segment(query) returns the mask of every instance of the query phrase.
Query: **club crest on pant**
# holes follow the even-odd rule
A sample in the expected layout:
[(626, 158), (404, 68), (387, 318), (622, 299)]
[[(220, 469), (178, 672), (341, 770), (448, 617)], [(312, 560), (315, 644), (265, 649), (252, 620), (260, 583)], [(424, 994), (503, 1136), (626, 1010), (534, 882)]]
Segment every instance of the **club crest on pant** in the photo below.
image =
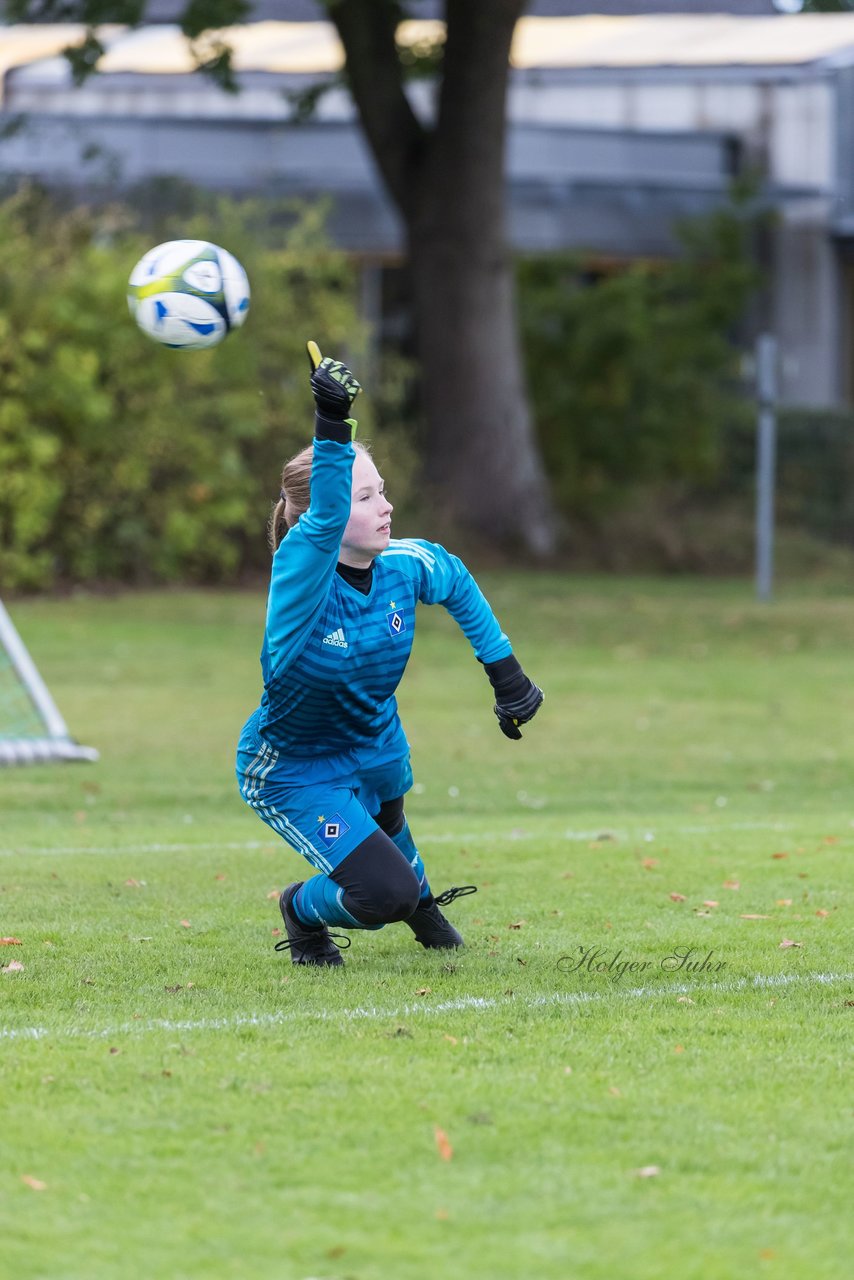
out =
[(406, 623), (401, 613), (397, 611), (386, 614), (387, 625), (392, 636), (397, 636), (406, 631)]
[(340, 814), (335, 814), (321, 822), (316, 832), (316, 837), (328, 848), (350, 830), (350, 826), (342, 818)]

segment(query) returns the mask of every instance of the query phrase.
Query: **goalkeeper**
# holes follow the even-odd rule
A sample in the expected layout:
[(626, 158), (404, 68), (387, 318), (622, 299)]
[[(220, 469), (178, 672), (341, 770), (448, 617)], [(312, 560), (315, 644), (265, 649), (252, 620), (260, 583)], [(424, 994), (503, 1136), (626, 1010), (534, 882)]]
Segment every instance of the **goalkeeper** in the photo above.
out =
[(264, 685), (261, 703), (242, 729), (236, 769), (242, 796), (269, 826), (306, 858), (316, 874), (285, 889), (279, 899), (287, 935), (276, 947), (289, 950), (294, 964), (332, 966), (344, 963), (329, 928), (372, 929), (403, 920), (425, 948), (458, 948), (464, 941), (439, 908), (474, 887), (454, 888), (434, 898), (405, 816), (403, 797), (412, 785), (409, 751), (394, 697), (412, 648), (416, 603), (442, 604), (459, 624), (491, 681), (500, 729), (514, 740), (544, 700), (541, 690), (525, 675), (484, 596), (462, 562), (438, 545), (418, 539), (390, 539), (392, 507), (368, 449), (354, 442), (356, 423), (349, 414), (360, 386), (346, 366), (322, 356), (314, 342), (308, 344), (316, 412), (314, 442), (285, 465), (280, 499), (269, 522), (273, 559), (261, 661)]

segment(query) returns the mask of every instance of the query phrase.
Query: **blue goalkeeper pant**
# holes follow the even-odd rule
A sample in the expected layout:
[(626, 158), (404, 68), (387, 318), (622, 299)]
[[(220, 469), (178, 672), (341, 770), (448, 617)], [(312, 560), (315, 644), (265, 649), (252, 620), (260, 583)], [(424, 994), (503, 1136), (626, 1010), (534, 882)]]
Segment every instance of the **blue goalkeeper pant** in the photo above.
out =
[(373, 761), (342, 759), (342, 771), (318, 770), (332, 775), (325, 778), (294, 777), (293, 765), (256, 735), (243, 733), (237, 759), (237, 775), (242, 797), (272, 829), (305, 858), (317, 873), (303, 883), (291, 903), (291, 908), (306, 925), (324, 924), (356, 929), (381, 928), (384, 924), (409, 918), (422, 902), (432, 900), (432, 893), (404, 813), (403, 796), (413, 785), (408, 753), (395, 759)]

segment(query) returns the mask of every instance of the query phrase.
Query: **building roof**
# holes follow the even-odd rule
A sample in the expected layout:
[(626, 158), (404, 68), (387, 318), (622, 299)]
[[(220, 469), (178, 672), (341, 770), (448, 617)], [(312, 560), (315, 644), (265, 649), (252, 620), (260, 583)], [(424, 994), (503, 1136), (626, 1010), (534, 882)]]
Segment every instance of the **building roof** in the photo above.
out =
[[(794, 3), (798, 0), (594, 0), (542, 0), (529, 0), (525, 10), (527, 16), (580, 16), (594, 10), (598, 13), (612, 15), (637, 15), (653, 13), (730, 13), (744, 16), (771, 15), (779, 13), (782, 3)], [(250, 0), (248, 22), (275, 20), (293, 22), (311, 22), (324, 20), (326, 16), (321, 0)], [(188, 0), (148, 0), (145, 11), (146, 24), (179, 23)], [(406, 9), (413, 17), (438, 18), (444, 14), (444, 0), (406, 0)], [(0, 0), (0, 18), (5, 11), (6, 5)]]
[(633, 17), (590, 16), (523, 19), (518, 25), (512, 52), (513, 64), (520, 68), (698, 66), (771, 65), (805, 64), (846, 53), (854, 59), (854, 14), (793, 14), (785, 20), (769, 17), (741, 17), (728, 14), (650, 14)]
[[(796, 66), (830, 60), (836, 65), (854, 62), (854, 13), (793, 15), (781, 18), (692, 13), (675, 15), (543, 17), (525, 17), (518, 23), (512, 49), (512, 63), (517, 69)], [(328, 21), (307, 23), (264, 21), (224, 29), (223, 35), (233, 48), (233, 65), (238, 72), (317, 75), (339, 71), (344, 57), (334, 28)], [(98, 67), (100, 72), (168, 75), (190, 73), (195, 67), (188, 42), (176, 25), (131, 28), (115, 26), (98, 29), (107, 50)], [(84, 28), (77, 23), (0, 28), (0, 73), (60, 54), (63, 48), (82, 39)], [(412, 20), (401, 25), (401, 39), (418, 40), (442, 30), (442, 24), (431, 20)]]

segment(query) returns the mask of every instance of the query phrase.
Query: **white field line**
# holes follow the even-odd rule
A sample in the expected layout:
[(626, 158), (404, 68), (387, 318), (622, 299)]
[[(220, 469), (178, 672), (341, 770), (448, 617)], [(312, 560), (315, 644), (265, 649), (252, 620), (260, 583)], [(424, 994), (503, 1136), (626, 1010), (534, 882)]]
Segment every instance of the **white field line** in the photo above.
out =
[[(269, 840), (234, 842), (186, 842), (115, 845), (36, 846), (0, 847), (0, 857), (27, 856), (65, 856), (77, 854), (98, 855), (174, 853), (198, 851), (255, 851), (276, 846), (277, 841), (271, 836)], [(448, 832), (422, 835), (421, 840), (425, 846), (448, 843), (494, 843), (502, 841), (523, 842), (550, 840), (565, 840), (571, 842), (586, 842), (604, 838), (616, 842), (632, 839), (650, 842), (659, 838), (654, 828), (611, 829), (603, 827), (588, 830), (530, 831), (518, 828), (491, 832)], [(782, 832), (794, 829), (790, 823), (754, 821), (672, 827), (667, 825), (659, 828), (660, 838), (675, 835), (724, 833), (730, 831), (761, 831)]]
[(470, 1011), (497, 1010), (514, 1007), (521, 1010), (561, 1007), (600, 1002), (613, 997), (623, 1000), (652, 999), (696, 993), (734, 994), (747, 989), (762, 989), (796, 985), (831, 986), (854, 981), (854, 974), (810, 973), (806, 974), (752, 975), (728, 982), (680, 984), (658, 987), (640, 987), (624, 989), (613, 983), (606, 991), (582, 992), (559, 992), (530, 997), (507, 995), (491, 997), (467, 996), (445, 1001), (410, 1003), (384, 1009), (371, 1005), (333, 1011), (322, 1009), (234, 1015), (230, 1017), (177, 1020), (169, 1019), (140, 1020), (99, 1028), (0, 1027), (0, 1040), (38, 1040), (52, 1038), (114, 1038), (124, 1035), (142, 1035), (154, 1032), (232, 1031), (249, 1026), (268, 1028), (296, 1022), (322, 1022), (379, 1021), (418, 1017), (432, 1017)]

